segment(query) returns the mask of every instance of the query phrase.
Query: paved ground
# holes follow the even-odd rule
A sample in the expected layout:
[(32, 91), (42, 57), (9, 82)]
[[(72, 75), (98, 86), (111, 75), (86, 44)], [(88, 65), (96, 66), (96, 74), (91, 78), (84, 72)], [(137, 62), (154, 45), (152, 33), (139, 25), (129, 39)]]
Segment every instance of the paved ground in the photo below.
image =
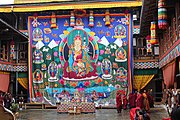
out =
[[(100, 109), (96, 110), (96, 113), (84, 114), (77, 115), (61, 114), (57, 113), (55, 109), (47, 109), (43, 110), (33, 109), (29, 109), (21, 111), (20, 112), (20, 116), (19, 120), (130, 120), (129, 115), (129, 110), (125, 110), (121, 112), (123, 113), (118, 114), (116, 111), (116, 109)], [(163, 107), (159, 105), (160, 106), (156, 106), (150, 110), (150, 114), (151, 120), (162, 120), (162, 118), (167, 117), (168, 117), (167, 113)]]

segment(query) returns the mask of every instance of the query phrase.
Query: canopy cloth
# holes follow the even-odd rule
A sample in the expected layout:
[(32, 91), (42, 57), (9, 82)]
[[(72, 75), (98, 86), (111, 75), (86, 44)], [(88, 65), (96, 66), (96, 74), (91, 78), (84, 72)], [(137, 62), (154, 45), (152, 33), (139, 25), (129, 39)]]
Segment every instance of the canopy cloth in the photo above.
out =
[(152, 79), (154, 76), (155, 75), (134, 75), (134, 89), (137, 89), (139, 91), (145, 87)]
[[(133, 7), (142, 6), (142, 1), (124, 1), (116, 2), (118, 1), (108, 2), (94, 2), (84, 3), (82, 2), (65, 4), (60, 3), (48, 4), (44, 4), (38, 3), (42, 5), (35, 5), (31, 4), (27, 5), (24, 3), (23, 3), (24, 5), (18, 5), (18, 3), (20, 3), (22, 4), (22, 1), (15, 1), (15, 3), (12, 7), (12, 5), (0, 7), (0, 12), (5, 12), (9, 13), (14, 12), (36, 12), (40, 11), (55, 10), (61, 10), (78, 9), (88, 9), (101, 8), (105, 8), (122, 7)], [(28, 0), (24, 1), (27, 2), (27, 1)], [(33, 1), (30, 2), (33, 3)], [(39, 2), (38, 0), (37, 2)]]
[(26, 78), (17, 78), (18, 81), (21, 85), (22, 86), (26, 89), (28, 89), (28, 79)]
[(58, 2), (69, 1), (73, 1), (71, 0), (14, 0), (14, 4), (18, 4), (27, 3), (38, 3), (51, 2)]
[(174, 85), (175, 71), (175, 67), (176, 63), (175, 60), (173, 61), (164, 67), (162, 68), (163, 72), (164, 84), (165, 82), (166, 88), (169, 88)]
[(0, 82), (0, 91), (7, 92), (8, 92), (9, 82), (10, 77), (10, 73), (6, 72), (0, 72), (0, 79), (1, 77)]

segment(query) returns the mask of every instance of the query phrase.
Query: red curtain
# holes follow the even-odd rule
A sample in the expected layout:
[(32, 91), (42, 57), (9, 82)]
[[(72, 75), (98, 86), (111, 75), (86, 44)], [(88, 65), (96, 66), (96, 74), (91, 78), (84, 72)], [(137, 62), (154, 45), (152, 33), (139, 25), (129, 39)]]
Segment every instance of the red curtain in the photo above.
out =
[(176, 63), (174, 60), (173, 62), (169, 64), (164, 68), (163, 69), (163, 74), (164, 82), (166, 86), (166, 88), (169, 88), (174, 85), (175, 71), (175, 63)]
[(10, 77), (9, 73), (4, 72), (0, 72), (0, 91), (7, 92), (8, 90), (9, 84), (9, 80), (10, 79), (9, 75)]

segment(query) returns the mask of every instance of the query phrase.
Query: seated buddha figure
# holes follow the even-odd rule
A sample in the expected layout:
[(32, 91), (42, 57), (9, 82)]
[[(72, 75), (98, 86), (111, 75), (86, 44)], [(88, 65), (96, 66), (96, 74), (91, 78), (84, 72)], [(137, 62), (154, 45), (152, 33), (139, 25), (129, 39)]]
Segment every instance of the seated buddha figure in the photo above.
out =
[(123, 62), (127, 60), (126, 53), (126, 51), (121, 47), (117, 49), (116, 52), (116, 56), (115, 61), (119, 62)]
[[(94, 63), (92, 63), (92, 61), (89, 55), (88, 54), (88, 46), (89, 42), (86, 35), (83, 35), (86, 37), (84, 37), (78, 33), (78, 34), (74, 36), (73, 41), (72, 39), (68, 40), (68, 44), (69, 49), (68, 64), (65, 63), (65, 68), (67, 67), (66, 71), (64, 73), (64, 78), (65, 76), (68, 77), (69, 79), (73, 78), (74, 79), (89, 78), (87, 77), (97, 76), (96, 72), (96, 68)], [(69, 41), (71, 41), (70, 43)]]
[(126, 57), (124, 53), (124, 51), (120, 50), (118, 53), (117, 57), (120, 59), (125, 59)]

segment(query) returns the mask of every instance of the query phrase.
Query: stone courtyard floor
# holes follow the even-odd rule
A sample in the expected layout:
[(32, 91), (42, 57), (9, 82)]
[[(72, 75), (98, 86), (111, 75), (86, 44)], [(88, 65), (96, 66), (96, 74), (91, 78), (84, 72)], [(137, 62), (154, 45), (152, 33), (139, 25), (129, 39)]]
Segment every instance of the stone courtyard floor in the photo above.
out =
[[(130, 120), (129, 114), (129, 110), (123, 110), (122, 113), (118, 113), (117, 114), (116, 109), (98, 109), (97, 108), (96, 113), (83, 114), (77, 115), (71, 115), (63, 113), (64, 114), (60, 114), (56, 112), (56, 109), (46, 109), (42, 110), (38, 109), (27, 109), (19, 112), (19, 120)], [(167, 118), (168, 116), (167, 112), (165, 110), (162, 105), (158, 105), (153, 108), (151, 108), (150, 112), (150, 116), (151, 120), (162, 120), (162, 118)]]

